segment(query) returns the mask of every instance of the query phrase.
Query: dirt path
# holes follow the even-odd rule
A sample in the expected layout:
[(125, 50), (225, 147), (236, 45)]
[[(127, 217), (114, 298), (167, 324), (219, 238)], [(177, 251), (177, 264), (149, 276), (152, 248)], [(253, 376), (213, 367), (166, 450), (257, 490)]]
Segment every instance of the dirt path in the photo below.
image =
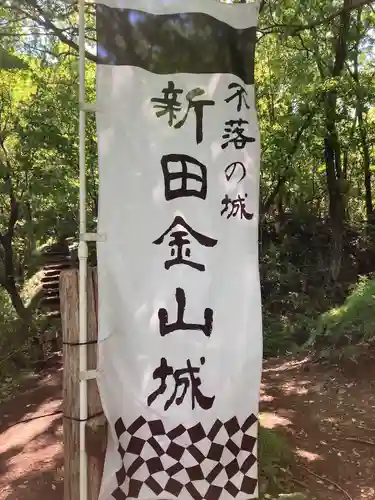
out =
[[(354, 438), (375, 443), (375, 359), (368, 360), (341, 370), (317, 365), (304, 361), (273, 360), (265, 363), (262, 388), (261, 417), (263, 426), (276, 429), (286, 436), (294, 454), (291, 467), (296, 482), (295, 489), (299, 491), (305, 490), (319, 500), (375, 500), (375, 445), (348, 440)], [(40, 376), (29, 380), (22, 392), (0, 407), (0, 500), (63, 500), (62, 467), (61, 365)]]
[(349, 363), (341, 369), (312, 364), (308, 361), (274, 361), (266, 362), (264, 368), (261, 409), (263, 413), (262, 422), (265, 427), (277, 429), (286, 436), (294, 453), (291, 469), (296, 480), (295, 490), (303, 491), (303, 484), (307, 485), (305, 490), (320, 500), (375, 500), (375, 356), (371, 360), (366, 352), (366, 358), (355, 365)]
[(63, 463), (62, 448), (61, 382), (62, 378), (61, 366), (58, 365), (41, 376), (30, 379), (25, 385), (22, 392), (10, 400), (0, 406), (0, 500), (62, 500), (63, 496), (62, 479), (62, 467)]

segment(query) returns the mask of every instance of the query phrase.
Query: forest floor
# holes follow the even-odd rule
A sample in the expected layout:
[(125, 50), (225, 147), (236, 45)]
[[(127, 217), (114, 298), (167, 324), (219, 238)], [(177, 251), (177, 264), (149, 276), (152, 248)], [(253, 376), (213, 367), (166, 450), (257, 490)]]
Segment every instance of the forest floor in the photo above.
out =
[[(265, 362), (262, 388), (261, 421), (264, 427), (276, 429), (285, 436), (293, 454), (286, 475), (287, 481), (295, 491), (302, 491), (319, 500), (373, 500), (375, 496), (375, 418), (375, 356), (370, 360), (367, 352), (366, 359), (357, 364), (348, 364), (340, 368), (315, 364), (308, 360), (273, 360)], [(57, 364), (40, 375), (30, 378), (13, 398), (0, 405), (0, 500), (63, 500), (63, 474), (61, 388), (62, 375), (61, 364)]]
[(264, 364), (261, 404), (261, 422), (264, 427), (275, 429), (285, 436), (293, 454), (287, 475), (294, 484), (294, 490), (306, 493), (309, 498), (324, 500), (375, 500), (375, 353), (368, 351), (355, 362), (346, 362), (337, 367), (330, 365), (314, 364), (308, 359), (296, 361), (280, 360), (272, 360)]

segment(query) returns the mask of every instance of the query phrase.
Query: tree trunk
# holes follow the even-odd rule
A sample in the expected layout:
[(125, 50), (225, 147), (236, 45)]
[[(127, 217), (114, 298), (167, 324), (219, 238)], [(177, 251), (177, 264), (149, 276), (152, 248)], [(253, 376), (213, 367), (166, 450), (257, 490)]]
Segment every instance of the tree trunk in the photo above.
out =
[(12, 304), (17, 314), (20, 318), (21, 320), (26, 321), (27, 321), (28, 317), (27, 309), (25, 307), (22, 300), (16, 285), (12, 279), (11, 281), (6, 283), (5, 287), (10, 297), (11, 301)]
[[(4, 250), (5, 280), (4, 287), (8, 293), (12, 304), (21, 322), (18, 335), (24, 340), (31, 338), (31, 343), (29, 347), (31, 351), (31, 357), (41, 363), (44, 359), (44, 350), (38, 338), (38, 333), (33, 324), (32, 317), (32, 309), (25, 307), (17, 286), (15, 278), (14, 262), (12, 244), (11, 238), (8, 236), (3, 236), (1, 242)], [(18, 366), (22, 367), (24, 362), (21, 355), (13, 359)]]
[(365, 189), (365, 194), (366, 210), (367, 220), (370, 221), (373, 219), (373, 209), (372, 190), (371, 183), (372, 177), (370, 167), (371, 162), (369, 148), (367, 138), (367, 132), (363, 117), (363, 112), (362, 103), (357, 106), (357, 113), (360, 133), (361, 143), (363, 154), (364, 181)]
[[(327, 134), (325, 140), (325, 156), (328, 192), (329, 196), (329, 215), (331, 224), (332, 234), (331, 265), (331, 275), (333, 280), (336, 281), (338, 277), (341, 268), (343, 235), (345, 214), (345, 206), (343, 196), (341, 190), (341, 163), (339, 158), (340, 150), (337, 137), (336, 127), (330, 128), (331, 123), (327, 123)], [(339, 172), (339, 178), (337, 175)]]
[(4, 251), (4, 261), (5, 277), (4, 287), (8, 293), (10, 297), (13, 306), (18, 315), (23, 322), (29, 322), (29, 312), (25, 306), (20, 295), (16, 282), (15, 278), (14, 259), (11, 239), (7, 234), (1, 238), (1, 243), (3, 247)]
[(356, 87), (356, 114), (358, 122), (360, 138), (360, 142), (363, 155), (363, 165), (365, 194), (365, 203), (367, 220), (371, 222), (373, 218), (373, 209), (372, 188), (371, 184), (372, 178), (370, 167), (371, 163), (370, 150), (367, 135), (367, 129), (364, 117), (364, 111), (363, 100), (364, 98), (360, 82), (359, 69), (359, 48), (361, 32), (361, 21), (362, 9), (359, 9), (357, 13), (357, 36), (354, 54), (354, 70), (353, 77)]
[[(343, 236), (345, 216), (345, 201), (343, 193), (343, 189), (344, 182), (341, 161), (341, 150), (339, 137), (336, 124), (337, 118), (337, 89), (328, 90), (325, 99), (326, 130), (325, 141), (325, 156), (327, 185), (329, 197), (329, 211), (332, 233), (331, 262), (331, 278), (335, 281), (337, 280), (341, 269), (342, 257)], [(330, 76), (336, 80), (340, 77), (344, 68), (348, 53), (347, 46), (350, 17), (350, 13), (348, 9), (351, 4), (351, 0), (344, 0), (342, 12), (339, 19), (338, 35), (335, 46), (334, 61), (332, 72)]]

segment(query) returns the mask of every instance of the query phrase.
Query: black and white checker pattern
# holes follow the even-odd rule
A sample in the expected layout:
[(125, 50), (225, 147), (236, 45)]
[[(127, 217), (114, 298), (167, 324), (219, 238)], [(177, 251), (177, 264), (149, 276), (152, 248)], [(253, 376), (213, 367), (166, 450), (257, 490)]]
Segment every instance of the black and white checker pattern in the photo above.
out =
[(128, 498), (177, 497), (181, 496), (198, 500), (218, 500), (222, 495), (244, 500), (255, 493), (257, 485), (257, 477), (252, 477), (251, 470), (256, 463), (256, 458), (253, 452), (256, 444), (257, 418), (252, 413), (241, 426), (236, 416), (225, 422), (217, 420), (207, 432), (201, 423), (189, 428), (180, 425), (167, 432), (161, 420), (148, 421), (142, 416), (126, 427), (121, 417), (116, 421), (115, 428), (119, 443), (118, 450), (123, 464), (116, 474), (118, 486), (112, 493), (114, 500), (124, 500)]

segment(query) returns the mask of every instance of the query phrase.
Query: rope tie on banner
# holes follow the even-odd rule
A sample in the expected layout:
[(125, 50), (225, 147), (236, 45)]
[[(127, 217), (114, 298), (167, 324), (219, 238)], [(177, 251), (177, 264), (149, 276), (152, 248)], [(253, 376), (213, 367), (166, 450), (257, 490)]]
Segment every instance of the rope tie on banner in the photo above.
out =
[(99, 342), (96, 340), (90, 340), (92, 341), (80, 342), (65, 342), (61, 343), (64, 345), (73, 346), (78, 346), (91, 345), (96, 344)]
[(63, 415), (63, 418), (71, 421), (80, 422), (86, 422), (91, 420), (99, 416), (104, 415), (104, 412), (102, 411), (85, 418), (87, 419), (81, 419), (76, 417), (66, 416), (68, 415)]

